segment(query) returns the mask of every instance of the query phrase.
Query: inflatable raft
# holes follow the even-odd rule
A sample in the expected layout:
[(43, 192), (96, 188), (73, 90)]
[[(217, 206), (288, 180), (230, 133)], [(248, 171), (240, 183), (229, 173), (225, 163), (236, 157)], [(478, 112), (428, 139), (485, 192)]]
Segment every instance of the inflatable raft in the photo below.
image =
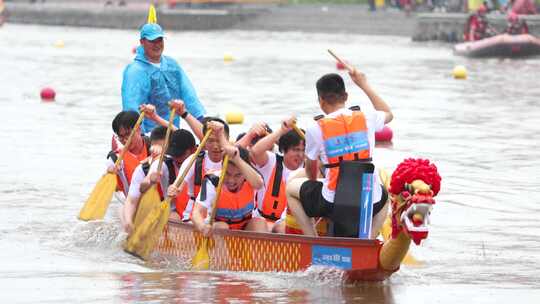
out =
[(540, 39), (529, 34), (515, 35), (502, 34), (476, 41), (466, 42), (455, 45), (454, 50), (455, 54), (463, 56), (472, 57), (523, 57), (536, 55), (540, 55)]

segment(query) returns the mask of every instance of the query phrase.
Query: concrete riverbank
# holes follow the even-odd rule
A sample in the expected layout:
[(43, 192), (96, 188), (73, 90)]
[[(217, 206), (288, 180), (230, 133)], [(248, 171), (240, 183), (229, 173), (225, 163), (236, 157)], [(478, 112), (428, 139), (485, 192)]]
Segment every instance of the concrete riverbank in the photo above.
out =
[[(414, 16), (408, 16), (396, 9), (388, 9), (383, 11), (369, 12), (367, 5), (292, 5), (275, 3), (257, 4), (242, 3), (244, 4), (178, 5), (175, 9), (163, 5), (157, 8), (159, 22), (168, 30), (217, 30), (228, 29), (251, 30), (319, 32), (334, 33), (332, 32), (380, 35), (393, 35), (410, 36), (414, 33), (415, 21)], [(120, 7), (115, 0), (112, 5), (105, 5), (106, 1), (75, 1), (59, 0), (33, 3), (19, 0), (6, 3), (9, 18), (7, 22), (21, 23), (116, 28), (137, 28), (145, 21), (148, 7), (147, 2), (133, 0)]]
[[(243, 3), (197, 4), (181, 4), (173, 8), (163, 5), (157, 7), (159, 22), (168, 30), (220, 30), (233, 29), (244, 30), (295, 31), (331, 33), (349, 33), (369, 35), (388, 35), (409, 36), (415, 41), (437, 40), (454, 42), (462, 40), (464, 26), (468, 15), (460, 13), (424, 13), (407, 15), (393, 7), (371, 13), (366, 5), (335, 5), (321, 4), (299, 5), (276, 3), (262, 3), (258, 4), (242, 2)], [(132, 29), (137, 28), (145, 22), (148, 8), (148, 1), (128, 0), (121, 6), (118, 1), (51, 0), (31, 2), (30, 0), (12, 0), (6, 3), (8, 22), (49, 25), (118, 28)], [(487, 17), (495, 28), (501, 31), (506, 27), (505, 15), (493, 13)], [(540, 16), (524, 16), (533, 35), (540, 35)]]

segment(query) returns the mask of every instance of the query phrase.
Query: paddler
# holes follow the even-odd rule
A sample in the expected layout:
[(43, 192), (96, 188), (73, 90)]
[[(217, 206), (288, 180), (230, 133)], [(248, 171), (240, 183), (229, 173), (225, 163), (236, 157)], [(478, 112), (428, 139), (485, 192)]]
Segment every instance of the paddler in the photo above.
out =
[[(302, 167), (304, 162), (305, 142), (302, 138), (293, 128), (296, 119), (292, 117), (282, 121), (280, 129), (260, 139), (250, 150), (251, 158), (257, 169), (263, 177), (265, 185), (258, 193), (259, 198), (257, 207), (254, 213), (254, 220), (259, 220), (266, 224), (266, 229), (262, 232), (268, 232), (285, 233), (285, 220), (287, 204), (286, 191), (286, 185), (292, 172)], [(277, 142), (280, 154), (271, 151)]]
[[(133, 138), (118, 167), (116, 168), (114, 164), (118, 156), (121, 151), (121, 147), (109, 152), (107, 159), (107, 172), (116, 173), (118, 181), (118, 191), (122, 191), (126, 197), (129, 191), (129, 187), (131, 183), (132, 176), (136, 167), (150, 156), (150, 148), (151, 146), (149, 138), (141, 134), (139, 126), (134, 134)], [(134, 111), (122, 111), (116, 115), (112, 122), (112, 129), (122, 145), (125, 145), (128, 138), (139, 117), (138, 113)]]
[[(252, 166), (249, 162), (249, 153), (246, 149), (230, 144), (225, 135), (223, 123), (213, 121), (209, 123), (209, 127), (213, 129), (213, 133), (217, 137), (219, 146), (229, 157), (229, 164), (225, 174), (222, 188), (216, 204), (215, 222), (213, 226), (210, 226), (208, 217), (211, 213), (212, 204), (216, 196), (216, 190), (219, 180), (220, 172), (210, 172), (205, 175), (201, 190), (196, 200), (193, 210), (192, 217), (192, 221), (196, 229), (205, 235), (208, 235), (212, 229), (217, 228), (237, 230), (251, 230), (253, 231), (261, 229), (256, 227), (259, 222), (254, 222), (252, 219), (254, 209), (256, 205), (256, 191), (264, 187), (264, 182), (262, 177)], [(168, 195), (175, 194), (174, 191)]]
[[(287, 185), (287, 193), (288, 207), (300, 226), (305, 235), (317, 236), (314, 226), (308, 218), (313, 217), (332, 217), (337, 184), (340, 177), (340, 167), (348, 165), (352, 162), (355, 164), (364, 163), (370, 164), (375, 142), (374, 137), (375, 132), (383, 129), (384, 125), (392, 120), (393, 116), (389, 106), (369, 85), (364, 74), (348, 65), (350, 79), (367, 95), (374, 109), (367, 107), (361, 110), (356, 108), (347, 109), (346, 104), (348, 98), (343, 79), (338, 74), (326, 74), (319, 79), (316, 84), (319, 105), (324, 115), (319, 115), (314, 123), (307, 128), (305, 136), (306, 140), (306, 160), (305, 167), (307, 178), (300, 177), (292, 179)], [(376, 174), (371, 174), (368, 183), (373, 185), (370, 197), (373, 204), (373, 215), (386, 206), (387, 200)], [(326, 169), (323, 181), (317, 180), (319, 164), (319, 158)], [(340, 219), (334, 219), (334, 225)], [(359, 188), (363, 188), (355, 180)], [(352, 236), (350, 235), (335, 235), (339, 236)]]

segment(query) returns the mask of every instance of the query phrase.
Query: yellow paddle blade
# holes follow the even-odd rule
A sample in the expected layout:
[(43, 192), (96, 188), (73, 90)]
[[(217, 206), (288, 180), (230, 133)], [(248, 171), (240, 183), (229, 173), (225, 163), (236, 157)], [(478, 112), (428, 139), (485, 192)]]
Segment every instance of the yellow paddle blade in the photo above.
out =
[(103, 219), (107, 210), (113, 194), (116, 189), (117, 185), (117, 180), (116, 175), (111, 173), (106, 173), (98, 182), (87, 200), (83, 206), (79, 214), (78, 218), (85, 221), (92, 220)]
[(124, 245), (124, 250), (130, 253), (140, 257), (145, 260), (149, 257), (159, 239), (168, 220), (170, 209), (170, 199), (166, 199), (160, 204), (155, 204), (146, 217), (142, 221), (140, 225), (136, 226), (133, 233), (128, 238)]
[(155, 8), (153, 4), (151, 4), (149, 8), (148, 14), (147, 23), (157, 23), (157, 19), (156, 12)]
[(151, 211), (155, 206), (160, 204), (161, 200), (156, 184), (151, 187), (145, 192), (142, 196), (138, 205), (134, 220), (134, 227), (137, 227), (141, 225), (144, 219), (148, 216)]
[(207, 246), (208, 240), (206, 236), (202, 241), (201, 245), (192, 260), (192, 269), (195, 270), (208, 270), (210, 265), (210, 259)]

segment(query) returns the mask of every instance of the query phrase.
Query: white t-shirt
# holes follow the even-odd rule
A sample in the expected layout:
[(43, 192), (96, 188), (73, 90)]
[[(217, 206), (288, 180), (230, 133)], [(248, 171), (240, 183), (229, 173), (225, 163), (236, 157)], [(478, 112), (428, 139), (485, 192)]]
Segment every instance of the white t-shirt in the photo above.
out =
[[(146, 176), (142, 168), (142, 164), (139, 164), (136, 168), (132, 176), (131, 184), (129, 190), (128, 196), (133, 197), (131, 198), (139, 199), (141, 195), (140, 186), (142, 182)], [(169, 183), (169, 171), (166, 164), (163, 162), (161, 172), (161, 189), (162, 193), (166, 194)], [(157, 160), (153, 161), (148, 171), (148, 174), (155, 172), (157, 172), (158, 162), (159, 159), (155, 159)]]
[[(328, 161), (324, 147), (324, 143), (321, 129), (318, 123), (315, 121), (306, 128), (306, 157), (311, 160), (315, 160), (320, 159), (323, 164), (328, 164)], [(365, 115), (367, 130), (367, 135), (370, 151), (370, 155), (372, 155), (375, 142), (375, 132), (384, 128), (385, 112), (381, 111), (377, 111), (370, 109), (361, 112)], [(334, 202), (335, 191), (330, 190), (328, 187), (328, 175), (323, 181), (322, 196), (329, 202)], [(340, 115), (352, 115), (352, 111), (346, 108), (344, 108), (324, 116), (327, 117), (336, 117)], [(373, 187), (372, 200), (374, 202), (378, 202), (381, 197), (381, 189), (379, 186)], [(380, 184), (377, 174), (373, 174), (374, 177), (373, 184), (378, 185)]]
[[(271, 191), (273, 185), (269, 185), (276, 163), (276, 154), (272, 152), (268, 151), (266, 152), (268, 159), (267, 163), (263, 167), (255, 165), (256, 169), (260, 172), (263, 178), (264, 182), (264, 187), (258, 190), (257, 191), (257, 208), (263, 208), (258, 204), (263, 204), (266, 190)], [(291, 172), (295, 172), (297, 170), (291, 170), (283, 164), (283, 168), (282, 177), (286, 184), (291, 176)], [(284, 219), (286, 215), (286, 207), (281, 216), (280, 220)], [(260, 216), (260, 215), (257, 209), (254, 212), (254, 217)]]
[[(183, 220), (189, 220), (190, 216), (193, 206), (194, 202), (192, 198), (194, 195), (194, 190), (195, 184), (194, 186), (195, 179), (194, 181), (195, 171), (195, 162), (188, 172), (183, 182), (188, 184), (188, 195), (190, 198), (186, 206), (186, 208), (183, 214)], [(214, 162), (208, 157), (208, 153), (204, 154), (203, 168), (203, 172), (217, 171), (221, 169), (222, 165), (222, 161)], [(181, 167), (179, 173), (183, 172), (191, 160), (192, 157), (197, 157), (193, 154), (187, 158), (183, 163)]]

